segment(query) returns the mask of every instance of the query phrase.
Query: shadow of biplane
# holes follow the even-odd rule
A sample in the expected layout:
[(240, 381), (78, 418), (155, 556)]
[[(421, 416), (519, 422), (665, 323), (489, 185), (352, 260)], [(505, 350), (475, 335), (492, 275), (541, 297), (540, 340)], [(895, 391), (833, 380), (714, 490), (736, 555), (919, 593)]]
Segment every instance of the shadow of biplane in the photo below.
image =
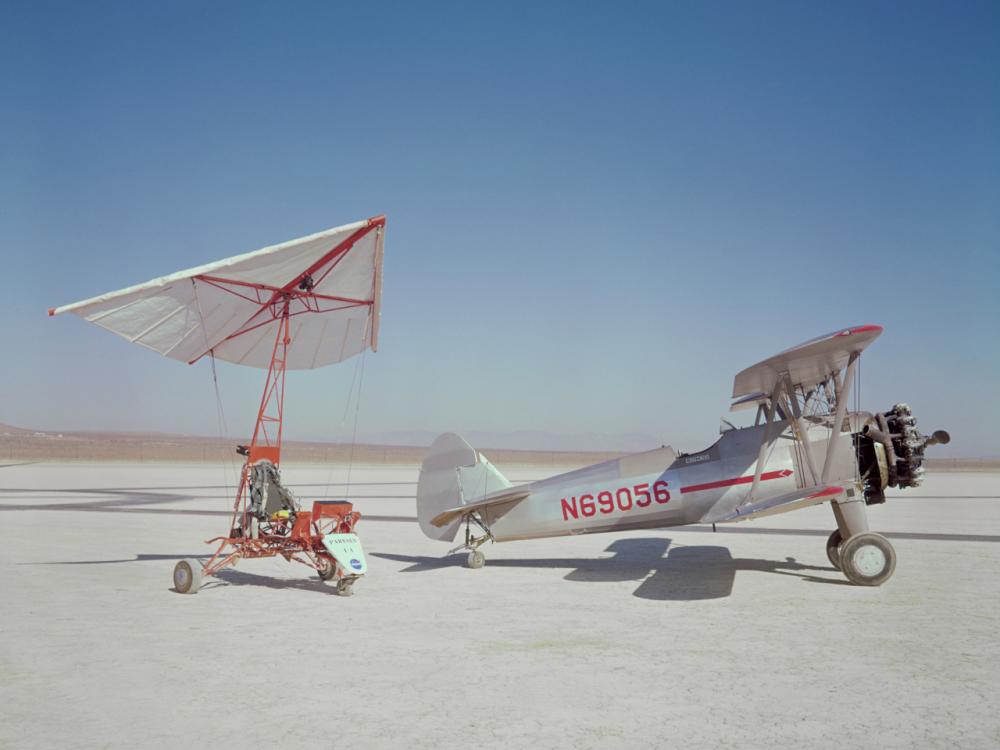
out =
[[(754, 571), (794, 576), (810, 582), (848, 585), (846, 581), (813, 576), (809, 572), (835, 572), (832, 567), (804, 565), (789, 557), (780, 562), (761, 559), (733, 558), (727, 548), (718, 546), (673, 546), (670, 538), (617, 539), (607, 549), (613, 556), (604, 558), (568, 558), (490, 559), (486, 565), (491, 568), (573, 568), (563, 577), (569, 581), (592, 582), (640, 582), (633, 595), (641, 598), (668, 601), (681, 601), (723, 598), (731, 594), (737, 571)], [(460, 554), (439, 558), (372, 552), (372, 556), (412, 564), (401, 572), (421, 572), (463, 565), (466, 557)]]

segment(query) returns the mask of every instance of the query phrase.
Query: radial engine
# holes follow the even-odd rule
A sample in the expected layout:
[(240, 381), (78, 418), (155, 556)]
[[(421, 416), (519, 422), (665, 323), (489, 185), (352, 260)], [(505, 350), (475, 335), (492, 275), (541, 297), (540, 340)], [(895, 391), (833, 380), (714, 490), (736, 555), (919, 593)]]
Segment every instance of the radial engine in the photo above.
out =
[(950, 434), (942, 430), (935, 431), (929, 436), (923, 435), (916, 426), (917, 421), (907, 403), (900, 403), (885, 412), (876, 413), (866, 423), (860, 432), (854, 434), (858, 463), (866, 504), (876, 504), (885, 502), (884, 490), (888, 487), (906, 488), (919, 486), (923, 482), (924, 470), (923, 466), (925, 446), (950, 443)]

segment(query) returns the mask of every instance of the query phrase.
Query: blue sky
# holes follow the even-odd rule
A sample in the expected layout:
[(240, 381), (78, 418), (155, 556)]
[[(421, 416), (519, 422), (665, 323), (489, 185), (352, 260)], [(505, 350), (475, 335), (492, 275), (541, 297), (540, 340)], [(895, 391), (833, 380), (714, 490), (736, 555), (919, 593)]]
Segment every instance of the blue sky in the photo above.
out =
[[(45, 309), (180, 269), (380, 213), (388, 215), (381, 351), (366, 358), (360, 432), (459, 430), (640, 433), (689, 449), (713, 440), (736, 371), (794, 343), (854, 323), (881, 323), (887, 330), (863, 358), (863, 406), (877, 410), (908, 400), (926, 428), (949, 427), (954, 455), (1000, 455), (1000, 335), (1000, 7), (996, 3), (372, 4), (348, 3), (4, 3), (0, 14), (0, 222), (8, 357), (0, 371), (0, 421), (30, 427), (218, 432), (209, 367), (168, 361), (74, 318), (47, 319)], [(344, 404), (356, 364), (289, 375), (287, 437), (344, 435)], [(219, 374), (231, 431), (250, 429), (262, 373), (221, 364)]]

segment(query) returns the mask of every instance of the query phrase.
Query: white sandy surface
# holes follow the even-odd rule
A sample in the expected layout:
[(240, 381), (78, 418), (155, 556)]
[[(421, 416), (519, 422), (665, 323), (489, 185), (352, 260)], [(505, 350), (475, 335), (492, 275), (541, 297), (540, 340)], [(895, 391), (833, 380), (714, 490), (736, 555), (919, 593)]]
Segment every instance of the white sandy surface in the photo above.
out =
[[(337, 597), (305, 567), (274, 559), (243, 562), (192, 597), (173, 593), (170, 574), (177, 559), (206, 554), (202, 541), (225, 531), (233, 473), (220, 467), (137, 464), (35, 464), (0, 467), (0, 746), (14, 748), (183, 748), (187, 747), (498, 748), (770, 747), (993, 748), (1000, 744), (1000, 475), (931, 474), (924, 486), (871, 509), (872, 529), (888, 533), (900, 557), (895, 577), (881, 589), (851, 587), (827, 562), (823, 544), (834, 523), (827, 505), (720, 530), (672, 529), (487, 546), (487, 567), (469, 571), (446, 545), (425, 539), (414, 520), (415, 467), (354, 468), (350, 477), (370, 570), (350, 598)], [(288, 465), (283, 478), (304, 500), (343, 494), (346, 469)], [(501, 467), (513, 481), (539, 478), (555, 468)]]

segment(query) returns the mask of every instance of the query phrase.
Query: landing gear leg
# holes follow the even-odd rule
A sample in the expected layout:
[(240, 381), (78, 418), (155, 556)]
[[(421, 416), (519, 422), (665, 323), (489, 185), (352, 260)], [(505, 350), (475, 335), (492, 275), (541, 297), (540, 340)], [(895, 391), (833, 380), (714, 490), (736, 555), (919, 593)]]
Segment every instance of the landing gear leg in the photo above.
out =
[(841, 570), (840, 555), (840, 547), (843, 541), (843, 538), (839, 529), (832, 532), (827, 541), (826, 550), (828, 558), (832, 566), (838, 570)]
[[(478, 548), (488, 541), (494, 541), (492, 534), (483, 521), (475, 513), (471, 513), (465, 517), (466, 524), (464, 544), (452, 549), (449, 554), (456, 552), (463, 549), (468, 549), (467, 566), (471, 569), (478, 569), (484, 567), (486, 559), (485, 554)], [(470, 529), (473, 521), (484, 533), (479, 536), (475, 536)]]
[(880, 586), (892, 576), (896, 565), (896, 555), (891, 543), (883, 536), (869, 531), (866, 506), (862, 498), (850, 497), (831, 503), (839, 527), (830, 537), (827, 544), (827, 554), (832, 564), (844, 573), (845, 577), (853, 584), (868, 586)]

